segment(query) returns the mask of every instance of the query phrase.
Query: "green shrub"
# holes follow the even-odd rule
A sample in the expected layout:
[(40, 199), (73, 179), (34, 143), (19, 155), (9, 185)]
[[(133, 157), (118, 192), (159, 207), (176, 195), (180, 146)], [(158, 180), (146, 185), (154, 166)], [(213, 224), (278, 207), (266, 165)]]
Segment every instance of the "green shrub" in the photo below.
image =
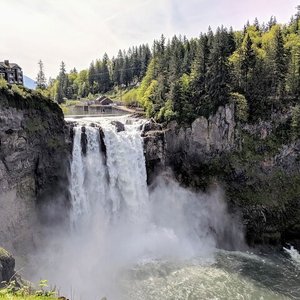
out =
[(0, 290), (0, 299), (6, 300), (32, 300), (36, 299), (41, 300), (54, 300), (58, 298), (54, 297), (57, 295), (56, 294), (55, 288), (49, 290), (48, 287), (48, 281), (46, 280), (41, 280), (39, 283), (39, 289), (35, 291), (32, 287), (33, 286), (23, 285), (19, 286), (19, 284), (15, 283), (17, 282), (13, 280), (9, 282), (8, 282), (4, 288)]
[(158, 114), (158, 120), (161, 121), (166, 121), (168, 122), (176, 118), (176, 114), (173, 109), (173, 104), (171, 100), (167, 100), (165, 104), (160, 110)]
[(7, 89), (8, 87), (7, 82), (1, 75), (0, 77), (0, 89)]
[(237, 121), (246, 122), (248, 119), (248, 109), (249, 111), (248, 103), (244, 95), (237, 93), (231, 93), (230, 96), (230, 103), (234, 103), (236, 108), (236, 117)]
[(17, 85), (15, 84), (13, 84), (11, 88), (11, 89), (15, 95), (16, 94), (17, 94), (25, 98), (26, 98), (27, 94), (26, 91)]
[(138, 89), (136, 88), (134, 88), (130, 90), (125, 93), (122, 98), (126, 105), (133, 105), (137, 103), (138, 101)]

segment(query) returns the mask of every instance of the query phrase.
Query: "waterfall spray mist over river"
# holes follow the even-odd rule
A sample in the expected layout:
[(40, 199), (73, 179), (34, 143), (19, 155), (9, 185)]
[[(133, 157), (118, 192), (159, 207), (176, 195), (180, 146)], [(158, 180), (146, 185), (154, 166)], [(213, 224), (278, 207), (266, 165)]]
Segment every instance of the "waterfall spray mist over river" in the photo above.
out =
[(101, 299), (104, 295), (109, 300), (140, 299), (283, 299), (280, 290), (272, 290), (241, 275), (241, 269), (258, 261), (260, 266), (260, 258), (236, 252), (219, 252), (217, 247), (240, 248), (243, 244), (242, 232), (227, 212), (220, 189), (216, 188), (207, 194), (195, 193), (181, 187), (167, 174), (159, 175), (148, 189), (142, 136), (140, 130), (143, 121), (122, 117), (121, 121), (126, 124), (124, 130), (119, 132), (110, 118), (88, 119), (79, 120), (74, 128), (74, 136), (70, 178), (71, 205), (69, 227), (45, 231), (45, 240), (32, 259), (33, 265), (38, 266), (39, 272), (33, 272), (32, 279), (46, 278), (59, 289), (61, 293), (75, 299)]

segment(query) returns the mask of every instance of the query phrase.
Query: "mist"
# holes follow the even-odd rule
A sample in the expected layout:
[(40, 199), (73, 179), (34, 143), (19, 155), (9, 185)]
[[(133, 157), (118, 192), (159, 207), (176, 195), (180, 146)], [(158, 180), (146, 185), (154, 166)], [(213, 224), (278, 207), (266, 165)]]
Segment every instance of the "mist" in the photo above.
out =
[[(216, 186), (207, 193), (197, 193), (179, 186), (170, 172), (160, 174), (148, 188), (146, 182), (146, 174), (142, 139), (138, 130), (127, 130), (118, 134), (112, 126), (103, 127), (107, 152), (105, 156), (100, 150), (100, 140), (98, 127), (85, 126), (88, 141), (86, 155), (82, 154), (80, 143), (81, 127), (79, 126), (75, 131), (70, 180), (70, 190), (72, 201), (72, 207), (66, 225), (42, 228), (42, 237), (36, 250), (29, 259), (31, 268), (26, 275), (33, 283), (45, 278), (55, 286), (61, 295), (68, 296), (73, 300), (80, 299), (125, 299), (122, 282), (125, 274), (137, 265), (155, 261), (183, 261), (195, 258), (200, 259), (203, 264), (210, 264), (214, 262), (214, 256), (218, 248), (234, 249), (243, 245), (243, 235), (241, 229), (228, 213), (221, 188)], [(53, 215), (53, 206), (48, 213)]]

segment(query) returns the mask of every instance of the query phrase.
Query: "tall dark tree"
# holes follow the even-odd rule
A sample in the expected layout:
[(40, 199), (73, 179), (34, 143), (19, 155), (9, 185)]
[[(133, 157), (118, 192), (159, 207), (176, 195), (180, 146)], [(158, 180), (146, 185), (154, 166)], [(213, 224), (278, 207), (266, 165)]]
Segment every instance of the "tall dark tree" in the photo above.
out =
[(123, 64), (122, 66), (120, 78), (121, 84), (125, 85), (126, 87), (130, 84), (131, 74), (130, 62), (128, 57), (126, 54), (124, 61), (123, 59)]
[(57, 101), (58, 103), (62, 103), (67, 94), (68, 82), (68, 77), (67, 77), (65, 64), (62, 60), (60, 67), (60, 72), (58, 78), (58, 84), (57, 97)]
[(46, 84), (46, 79), (44, 71), (44, 66), (42, 60), (39, 60), (38, 64), (39, 66), (39, 70), (37, 75), (36, 84), (38, 89), (45, 89), (47, 85)]
[(260, 25), (257, 17), (256, 17), (253, 24), (255, 27), (258, 32), (260, 29)]
[(109, 65), (109, 58), (107, 54), (105, 53), (102, 60), (101, 69), (101, 80), (99, 86), (101, 92), (104, 93), (108, 91), (110, 89), (111, 85), (109, 70), (108, 63)]
[(228, 58), (230, 54), (230, 48), (229, 43), (228, 34), (227, 30), (223, 28), (218, 28), (213, 40), (212, 49), (210, 53), (207, 75), (207, 92), (206, 97), (208, 98), (207, 102), (209, 103), (208, 111), (214, 111), (218, 106), (227, 104), (230, 88), (230, 78)]
[(246, 92), (246, 95), (249, 91), (249, 82), (252, 70), (255, 68), (256, 58), (256, 56), (252, 45), (253, 45), (252, 41), (249, 34), (247, 33), (245, 37), (244, 43), (242, 51), (241, 68), (241, 70), (243, 85), (242, 87), (245, 94)]
[(95, 86), (94, 84), (96, 80), (96, 71), (95, 66), (93, 61), (90, 65), (88, 73), (88, 79), (90, 90), (90, 92), (94, 93), (95, 91)]
[(276, 17), (272, 16), (271, 17), (267, 25), (268, 30), (270, 30), (273, 26), (277, 24), (277, 22)]
[(141, 51), (141, 68), (140, 79), (146, 74), (147, 68), (149, 64), (151, 57), (151, 52), (148, 45), (143, 45)]
[(277, 29), (275, 33), (275, 40), (274, 59), (274, 63), (273, 78), (272, 86), (274, 94), (278, 97), (280, 97), (284, 94), (285, 88), (285, 82), (287, 70), (286, 53), (284, 46), (284, 43), (281, 29), (279, 28)]
[(205, 97), (207, 89), (207, 73), (210, 53), (208, 36), (205, 34), (201, 35), (199, 40), (198, 45), (194, 59), (192, 63), (191, 80), (191, 96), (193, 100), (195, 110), (199, 113), (200, 112), (204, 112), (209, 105), (205, 103), (207, 99)]

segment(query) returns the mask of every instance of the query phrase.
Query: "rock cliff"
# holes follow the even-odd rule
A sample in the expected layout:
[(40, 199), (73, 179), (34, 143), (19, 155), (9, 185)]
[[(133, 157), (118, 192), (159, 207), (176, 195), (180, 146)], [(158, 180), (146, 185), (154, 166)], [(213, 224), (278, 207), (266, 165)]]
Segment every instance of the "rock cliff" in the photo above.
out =
[[(33, 245), (36, 232), (32, 228), (39, 228), (33, 224), (37, 225), (39, 221), (47, 221), (42, 211), (50, 203), (55, 203), (52, 211), (53, 215), (59, 215), (55, 205), (66, 205), (68, 196), (66, 192), (69, 148), (65, 140), (65, 125), (62, 111), (56, 104), (38, 94), (21, 89), (14, 90), (9, 88), (1, 88), (0, 93), (0, 239), (1, 245), (10, 250), (22, 250)], [(37, 215), (37, 210), (41, 211)]]
[(290, 133), (290, 119), (288, 114), (273, 116), (272, 120), (253, 124), (241, 124), (235, 120), (235, 111), (234, 104), (219, 108), (216, 114), (207, 119), (203, 117), (198, 118), (189, 126), (179, 125), (175, 122), (170, 123), (161, 130), (157, 130), (157, 124), (153, 130), (150, 123), (144, 133), (146, 163), (150, 180), (157, 171), (166, 168), (171, 168), (179, 182), (192, 188), (204, 190), (215, 182), (223, 186), (229, 207), (232, 212), (241, 215), (249, 244), (277, 244), (291, 241), (297, 244), (300, 238), (300, 142), (292, 139)]
[(10, 253), (9, 253), (4, 249), (0, 247), (0, 289), (2, 286), (2, 282), (6, 282), (7, 283), (11, 280), (13, 280), (15, 275), (16, 275), (14, 270), (15, 266), (15, 260)]

